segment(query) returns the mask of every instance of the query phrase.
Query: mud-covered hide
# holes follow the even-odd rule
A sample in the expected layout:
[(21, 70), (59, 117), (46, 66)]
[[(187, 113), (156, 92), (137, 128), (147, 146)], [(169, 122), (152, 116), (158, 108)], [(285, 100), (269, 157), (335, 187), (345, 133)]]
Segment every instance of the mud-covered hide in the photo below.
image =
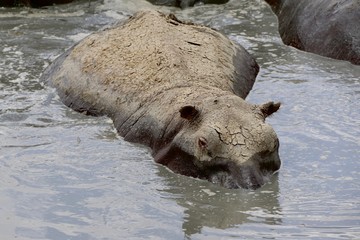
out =
[(191, 7), (198, 3), (207, 4), (224, 4), (228, 2), (230, 0), (146, 0), (153, 4), (158, 5), (169, 6), (173, 6), (183, 8)]
[(309, 52), (336, 59), (349, 61), (354, 64), (360, 65), (360, 0), (266, 0), (278, 17), (279, 27), (279, 32), (284, 43), (302, 50)]
[(139, 12), (125, 23), (94, 33), (80, 42), (57, 59), (45, 72), (42, 77), (57, 89), (61, 99), (66, 105), (78, 111), (94, 115), (106, 115), (110, 117), (119, 133), (125, 140), (143, 144), (151, 148), (155, 161), (166, 166), (177, 173), (200, 178), (228, 187), (256, 188), (264, 184), (267, 177), (279, 169), (278, 140), (274, 130), (265, 122), (265, 118), (279, 108), (280, 104), (270, 103), (258, 106), (247, 103), (244, 99), (252, 88), (259, 69), (258, 65), (245, 49), (231, 41), (219, 32), (204, 26), (181, 22), (172, 15), (165, 15), (155, 11)]
[(56, 87), (65, 104), (79, 111), (84, 111), (92, 115), (108, 115), (118, 112), (117, 106), (125, 106), (123, 112), (124, 120), (140, 107), (144, 105), (166, 91), (178, 90), (183, 88), (192, 87), (191, 91), (198, 91), (215, 88), (219, 91), (226, 91), (239, 96), (244, 99), (250, 91), (255, 81), (259, 68), (255, 61), (241, 45), (235, 44), (222, 34), (210, 28), (204, 26), (181, 22), (172, 15), (167, 16), (156, 11), (145, 11), (137, 14), (126, 22), (93, 34), (80, 42), (57, 59), (43, 74), (43, 78), (47, 78), (52, 86)]
[(0, 0), (0, 7), (8, 7), (25, 6), (30, 7), (37, 8), (45, 6), (48, 6), (56, 4), (65, 4), (71, 2), (75, 0)]

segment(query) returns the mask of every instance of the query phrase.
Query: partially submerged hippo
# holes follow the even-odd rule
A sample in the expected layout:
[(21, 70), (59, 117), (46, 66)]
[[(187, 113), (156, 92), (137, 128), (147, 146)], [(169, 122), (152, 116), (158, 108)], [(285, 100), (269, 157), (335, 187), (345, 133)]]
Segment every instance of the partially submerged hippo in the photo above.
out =
[(337, 59), (349, 61), (360, 66), (360, 0), (266, 0), (272, 8), (278, 18), (279, 24), (279, 32), (284, 43), (302, 50)]
[(146, 0), (153, 4), (158, 5), (172, 6), (184, 8), (190, 7), (197, 3), (210, 4), (223, 4), (228, 2), (230, 0)]
[(279, 141), (272, 127), (265, 123), (265, 118), (278, 110), (281, 104), (270, 102), (260, 106), (249, 104), (243, 100), (251, 89), (258, 71), (258, 65), (245, 49), (235, 44), (218, 32), (207, 27), (181, 22), (172, 15), (166, 16), (160, 12), (151, 11), (138, 13), (124, 24), (92, 34), (57, 59), (46, 71), (43, 76), (56, 88), (63, 102), (68, 106), (78, 111), (93, 115), (107, 115), (112, 119), (118, 132), (125, 140), (150, 146), (155, 161), (166, 166), (177, 173), (208, 180), (230, 188), (256, 188), (264, 184), (268, 176), (279, 169), (280, 161), (278, 153)]

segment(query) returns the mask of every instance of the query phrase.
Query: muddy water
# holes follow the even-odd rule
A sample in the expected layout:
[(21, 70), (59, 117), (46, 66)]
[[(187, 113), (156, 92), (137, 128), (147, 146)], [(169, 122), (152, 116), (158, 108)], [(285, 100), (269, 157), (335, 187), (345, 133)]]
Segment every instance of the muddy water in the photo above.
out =
[(273, 177), (270, 183), (255, 191), (223, 189), (206, 182), (177, 175), (154, 163), (146, 148), (125, 142), (116, 133), (111, 121), (105, 117), (95, 118), (79, 114), (62, 105), (54, 91), (38, 80), (47, 65), (70, 46), (92, 32), (105, 26), (124, 19), (139, 8), (152, 6), (143, 1), (106, 0), (102, 1), (82, 1), (67, 5), (50, 7), (46, 9), (0, 9), (0, 239), (250, 239), (355, 239), (360, 237), (360, 100), (360, 67), (299, 51), (283, 45), (276, 30), (276, 19), (267, 6), (260, 0), (249, 1), (233, 0), (226, 5), (200, 6), (182, 11), (171, 8), (151, 7), (168, 12), (173, 11), (180, 17), (209, 25), (222, 31), (233, 40), (242, 44), (255, 56), (261, 68), (257, 81), (247, 100), (254, 103), (276, 100), (283, 103), (282, 110), (268, 120), (277, 131), (281, 143), (280, 152), (283, 165), (278, 175)]

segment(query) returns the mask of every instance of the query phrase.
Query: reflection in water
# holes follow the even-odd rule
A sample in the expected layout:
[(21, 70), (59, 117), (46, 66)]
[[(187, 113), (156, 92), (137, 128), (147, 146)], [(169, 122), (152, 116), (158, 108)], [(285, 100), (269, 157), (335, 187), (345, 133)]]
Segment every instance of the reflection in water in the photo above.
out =
[(183, 226), (182, 226), (185, 236), (189, 237), (195, 234), (201, 233), (204, 227), (220, 229), (232, 228), (245, 223), (261, 223), (269, 225), (281, 225), (282, 221), (281, 218), (282, 213), (278, 198), (279, 196), (279, 186), (277, 174), (272, 177), (270, 182), (260, 189), (254, 191), (239, 189), (226, 189), (201, 180), (187, 178), (173, 174), (163, 167), (159, 167), (158, 175), (163, 178), (166, 185), (163, 191), (173, 196), (177, 204), (184, 208)]

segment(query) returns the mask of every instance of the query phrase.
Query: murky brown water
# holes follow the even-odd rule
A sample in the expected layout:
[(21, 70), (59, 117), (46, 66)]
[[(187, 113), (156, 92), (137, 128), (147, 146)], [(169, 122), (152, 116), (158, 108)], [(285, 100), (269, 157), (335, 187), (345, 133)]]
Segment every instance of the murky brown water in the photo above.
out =
[(125, 19), (137, 9), (151, 5), (144, 1), (116, 0), (86, 1), (43, 9), (0, 9), (0, 239), (232, 239), (355, 239), (360, 237), (360, 67), (299, 51), (283, 45), (277, 33), (276, 18), (263, 1), (232, 0), (226, 5), (200, 6), (182, 11), (173, 8), (151, 7), (165, 11), (173, 11), (180, 17), (207, 24), (222, 31), (232, 39), (244, 45), (256, 58), (261, 67), (257, 82), (247, 101), (261, 103), (270, 100), (281, 101), (283, 105), (280, 111), (269, 120), (277, 132), (281, 143), (280, 152), (283, 164), (279, 173), (270, 183), (255, 191), (222, 189), (207, 182), (177, 175), (154, 163), (147, 149), (123, 141), (117, 134), (110, 119), (89, 117), (76, 113), (61, 104), (54, 90), (38, 80), (46, 66), (67, 48), (90, 33), (116, 21)]

